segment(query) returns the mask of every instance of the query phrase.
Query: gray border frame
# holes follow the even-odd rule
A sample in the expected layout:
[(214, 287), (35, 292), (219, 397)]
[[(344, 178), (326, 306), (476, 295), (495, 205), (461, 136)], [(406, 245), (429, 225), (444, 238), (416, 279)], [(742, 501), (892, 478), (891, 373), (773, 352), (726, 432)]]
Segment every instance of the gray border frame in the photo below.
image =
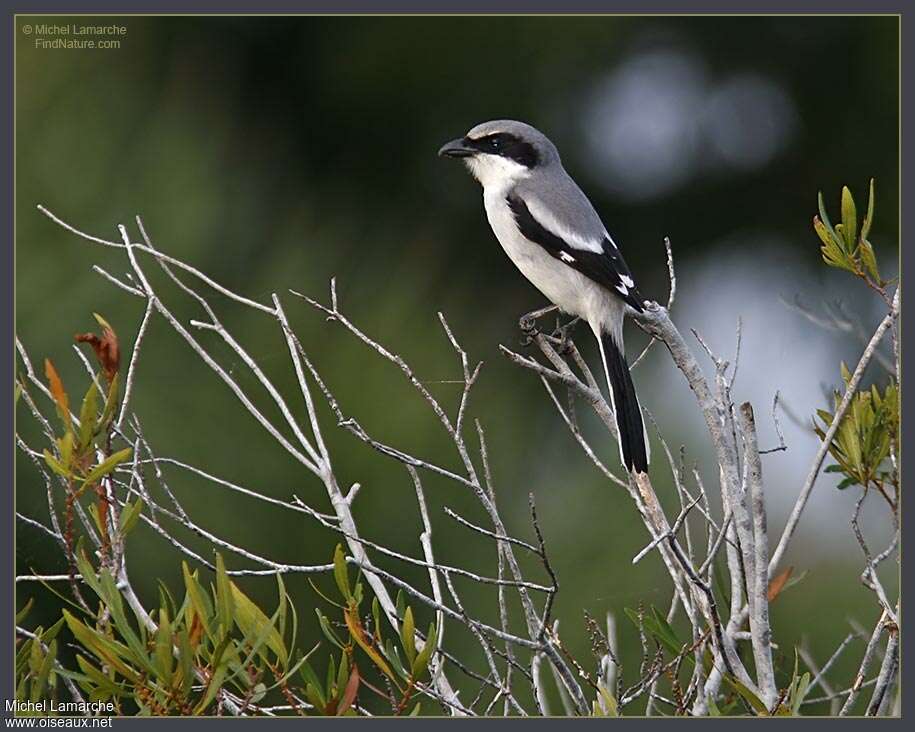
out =
[[(0, 636), (0, 699), (9, 698), (14, 690), (11, 659), (14, 645), (13, 616), (14, 518), (14, 460), (12, 388), (15, 364), (14, 339), (14, 153), (13, 70), (16, 37), (14, 15), (51, 13), (70, 14), (397, 14), (660, 14), (898, 14), (900, 18), (900, 193), (900, 273), (915, 266), (915, 245), (904, 243), (906, 234), (915, 230), (915, 203), (906, 184), (915, 169), (915, 154), (901, 132), (915, 117), (912, 111), (913, 87), (907, 91), (901, 81), (915, 78), (912, 68), (913, 12), (908, 15), (908, 0), (804, 0), (800, 2), (745, 0), (701, 0), (693, 3), (674, 0), (495, 0), (439, 0), (432, 11), (428, 0), (271, 0), (202, 0), (124, 3), (113, 0), (92, 0), (79, 9), (74, 2), (1, 2), (9, 44), (2, 58), (2, 98), (9, 103), (0, 123), (0, 136), (6, 142), (0, 154), (5, 171), (0, 221), (7, 221), (2, 256), (2, 313), (0, 332), (8, 350), (0, 368), (0, 407), (5, 417), (0, 423), (4, 491), (2, 500), (7, 529), (0, 544), (0, 628), (11, 629)], [(915, 407), (915, 395), (902, 386), (902, 436), (906, 448), (907, 427)], [(817, 727), (834, 723), (832, 718), (782, 719), (781, 725), (811, 724)], [(182, 727), (218, 724), (219, 719), (169, 719)], [(911, 331), (903, 295), (901, 321), (902, 351)], [(907, 596), (915, 566), (902, 566), (902, 596)], [(513, 724), (513, 720), (486, 719), (467, 723), (491, 728), (495, 724)], [(664, 725), (664, 719), (617, 720), (625, 724)], [(903, 697), (903, 718), (915, 712), (910, 692)], [(388, 728), (408, 720), (380, 718), (370, 723)], [(905, 654), (914, 647), (904, 633), (901, 672), (906, 673)], [(114, 726), (145, 724), (140, 718), (116, 719)], [(902, 356), (902, 381), (905, 385), (913, 369)], [(423, 719), (415, 723), (438, 725), (454, 723), (451, 719)], [(565, 719), (527, 721), (540, 726), (566, 723)], [(912, 531), (903, 515), (903, 544)], [(314, 718), (308, 724), (327, 725), (335, 722)], [(347, 726), (369, 721), (352, 719), (339, 722)], [(883, 720), (883, 724), (901, 724), (900, 720)], [(843, 724), (864, 724), (859, 718)]]

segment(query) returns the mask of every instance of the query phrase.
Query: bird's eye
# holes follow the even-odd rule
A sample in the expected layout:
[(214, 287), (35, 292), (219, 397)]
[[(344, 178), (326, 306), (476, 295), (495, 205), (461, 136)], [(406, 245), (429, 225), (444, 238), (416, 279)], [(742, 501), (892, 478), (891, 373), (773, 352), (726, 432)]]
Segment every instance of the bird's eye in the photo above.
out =
[(492, 149), (499, 149), (502, 144), (502, 139), (498, 136), (492, 136), (490, 139), (490, 145)]

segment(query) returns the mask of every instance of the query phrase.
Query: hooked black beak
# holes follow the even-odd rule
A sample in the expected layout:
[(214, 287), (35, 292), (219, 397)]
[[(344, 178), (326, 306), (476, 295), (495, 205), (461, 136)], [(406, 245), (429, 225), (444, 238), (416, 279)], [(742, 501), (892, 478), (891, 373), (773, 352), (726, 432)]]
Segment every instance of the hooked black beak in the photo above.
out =
[(442, 146), (438, 152), (438, 156), (447, 157), (462, 158), (472, 156), (476, 154), (477, 150), (467, 145), (463, 138), (459, 138), (448, 142)]

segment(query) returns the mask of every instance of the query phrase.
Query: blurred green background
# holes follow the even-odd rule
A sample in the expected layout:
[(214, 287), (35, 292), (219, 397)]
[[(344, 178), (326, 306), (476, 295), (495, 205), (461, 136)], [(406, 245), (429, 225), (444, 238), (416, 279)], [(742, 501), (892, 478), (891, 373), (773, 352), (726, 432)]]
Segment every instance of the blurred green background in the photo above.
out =
[[(342, 309), (368, 333), (407, 359), (439, 399), (456, 409), (458, 365), (436, 319), (441, 310), (472, 357), (486, 362), (470, 407), (487, 431), (499, 504), (512, 531), (531, 539), (526, 494), (533, 491), (562, 589), (555, 607), (566, 645), (586, 660), (589, 646), (581, 612), (617, 614), (625, 680), (633, 683), (640, 654), (637, 635), (621, 611), (642, 602), (667, 609), (669, 583), (656, 555), (630, 565), (648, 537), (627, 495), (598, 475), (568, 434), (537, 379), (499, 356), (499, 342), (518, 349), (517, 317), (545, 303), (502, 254), (485, 221), (478, 187), (459, 166), (436, 158), (437, 147), (482, 120), (505, 117), (527, 120), (550, 135), (622, 248), (646, 298), (667, 298), (663, 236), (672, 238), (681, 292), (673, 314), (684, 333), (694, 326), (725, 356), (733, 352), (736, 318), (744, 316), (745, 341), (735, 398), (751, 398), (762, 416), (779, 388), (795, 414), (806, 420), (838, 379), (838, 361), (856, 359), (860, 346), (848, 336), (816, 331), (780, 301), (800, 294), (809, 305), (841, 298), (871, 328), (875, 303), (849, 276), (825, 270), (810, 223), (820, 188), (835, 211), (841, 186), (849, 183), (863, 206), (868, 177), (877, 178), (877, 222), (872, 237), (885, 272), (895, 273), (897, 252), (898, 20), (891, 17), (124, 17), (120, 50), (38, 49), (20, 25), (81, 19), (20, 17), (16, 54), (16, 219), (17, 331), (36, 364), (52, 357), (73, 395), (86, 389), (86, 374), (72, 352), (72, 334), (92, 329), (95, 310), (112, 322), (129, 352), (144, 305), (90, 271), (95, 263), (118, 275), (129, 269), (121, 254), (77, 239), (37, 212), (39, 202), (82, 230), (112, 239), (140, 213), (155, 244), (234, 290), (265, 302), (278, 292), (306, 349), (347, 411), (380, 440), (454, 468), (458, 459), (426, 406), (394, 369), (287, 292), (289, 287), (326, 301), (330, 276), (336, 276)], [(282, 499), (295, 494), (326, 509), (323, 488), (274, 444), (161, 318), (154, 319), (145, 344), (132, 404), (155, 450)], [(773, 605), (775, 640), (790, 672), (794, 646), (805, 641), (822, 664), (848, 631), (848, 617), (871, 627), (877, 616), (872, 596), (857, 580), (862, 561), (848, 525), (852, 500), (824, 475), (786, 562), (808, 576)], [(313, 523), (169, 470), (168, 482), (200, 525), (277, 562), (328, 562), (336, 538)], [(364, 535), (418, 556), (420, 530), (412, 485), (405, 471), (338, 429), (325, 409), (325, 429), (340, 482), (363, 484), (354, 509)], [(707, 442), (691, 394), (661, 347), (634, 374), (637, 387), (674, 450), (682, 443), (714, 486)], [(493, 574), (494, 548), (444, 517), (442, 505), (484, 524), (483, 512), (466, 490), (426, 475), (438, 559)], [(285, 342), (269, 320), (214, 295), (216, 310), (298, 408)], [(818, 443), (806, 430), (783, 417), (790, 450), (766, 457), (772, 531), (780, 530)], [(157, 578), (178, 589), (180, 562), (167, 543), (142, 526), (130, 537), (129, 568), (142, 598), (154, 602)], [(44, 535), (21, 523), (17, 528), (17, 572), (60, 572), (66, 565)], [(18, 455), (17, 510), (47, 520), (44, 486), (28, 458)], [(319, 638), (310, 608), (321, 602), (301, 576), (287, 580), (304, 619), (302, 647)], [(458, 580), (466, 607), (497, 623), (493, 588)], [(257, 383), (213, 333), (199, 338), (246, 388)], [(20, 585), (18, 603), (34, 595), (39, 604), (30, 621), (51, 623), (61, 603), (38, 587)], [(183, 321), (203, 314), (157, 274), (153, 280)], [(657, 443), (654, 484), (668, 507), (676, 499)], [(864, 644), (858, 643), (836, 664), (835, 685), (851, 680)], [(617, 451), (595, 423), (584, 423), (603, 458), (617, 466)], [(20, 403), (16, 428), (31, 445), (41, 448), (40, 434)], [(874, 543), (886, 539), (886, 507), (867, 507)], [(273, 603), (273, 582), (242, 582), (262, 604)], [(645, 338), (633, 328), (627, 335), (630, 354), (639, 352)], [(775, 444), (772, 426), (760, 416), (763, 442)], [(471, 699), (477, 687), (453, 673)], [(421, 585), (422, 572), (402, 571)], [(582, 337), (585, 356), (597, 355)], [(894, 565), (885, 579), (895, 589)]]

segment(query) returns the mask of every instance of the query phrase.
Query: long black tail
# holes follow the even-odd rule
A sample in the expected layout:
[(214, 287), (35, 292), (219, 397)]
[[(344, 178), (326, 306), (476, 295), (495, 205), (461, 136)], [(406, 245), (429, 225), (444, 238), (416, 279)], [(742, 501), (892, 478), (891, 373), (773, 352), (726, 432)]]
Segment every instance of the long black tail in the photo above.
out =
[(627, 362), (620, 348), (610, 334), (604, 333), (600, 338), (601, 354), (610, 391), (618, 429), (621, 455), (623, 461), (629, 471), (647, 472), (649, 456), (640, 405), (634, 387)]

